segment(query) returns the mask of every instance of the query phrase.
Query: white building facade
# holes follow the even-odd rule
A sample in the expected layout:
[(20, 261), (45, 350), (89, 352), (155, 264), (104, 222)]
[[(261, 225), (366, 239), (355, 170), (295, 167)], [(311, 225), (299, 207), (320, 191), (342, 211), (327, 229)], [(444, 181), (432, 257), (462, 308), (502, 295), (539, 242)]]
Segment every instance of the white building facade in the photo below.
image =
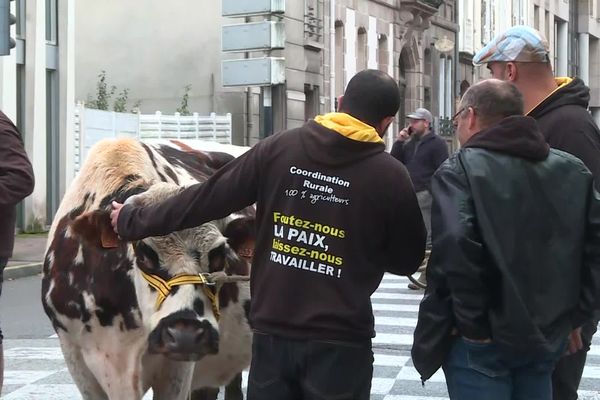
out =
[(26, 231), (42, 231), (49, 225), (68, 182), (67, 177), (72, 176), (72, 163), (66, 161), (73, 158), (70, 136), (73, 132), (74, 82), (73, 24), (75, 0), (18, 0), (11, 2), (12, 12), (17, 18), (17, 24), (13, 26), (12, 37), (16, 38), (17, 45), (8, 56), (0, 56), (0, 109), (8, 115), (20, 129), (27, 153), (33, 165), (35, 176), (35, 191), (22, 204), (18, 224), (19, 228)]
[(536, 28), (545, 35), (549, 43), (552, 62), (556, 76), (577, 76), (583, 79), (591, 90), (590, 110), (595, 118), (596, 122), (600, 123), (600, 0), (459, 0), (458, 20), (460, 25), (459, 45), (460, 65), (460, 95), (473, 83), (488, 76), (486, 68), (473, 68), (472, 63), (472, 56), (497, 34), (514, 25), (524, 24)]

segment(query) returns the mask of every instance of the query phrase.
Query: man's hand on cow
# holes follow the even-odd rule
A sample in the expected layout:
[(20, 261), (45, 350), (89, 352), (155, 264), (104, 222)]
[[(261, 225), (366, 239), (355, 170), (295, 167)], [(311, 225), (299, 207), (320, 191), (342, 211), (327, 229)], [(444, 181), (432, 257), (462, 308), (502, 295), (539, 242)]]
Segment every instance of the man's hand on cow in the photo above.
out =
[(111, 221), (111, 225), (112, 225), (114, 231), (118, 234), (118, 227), (117, 229), (118, 218), (121, 210), (123, 206), (124, 205), (115, 201), (114, 201), (112, 203), (111, 202), (112, 210), (110, 214)]

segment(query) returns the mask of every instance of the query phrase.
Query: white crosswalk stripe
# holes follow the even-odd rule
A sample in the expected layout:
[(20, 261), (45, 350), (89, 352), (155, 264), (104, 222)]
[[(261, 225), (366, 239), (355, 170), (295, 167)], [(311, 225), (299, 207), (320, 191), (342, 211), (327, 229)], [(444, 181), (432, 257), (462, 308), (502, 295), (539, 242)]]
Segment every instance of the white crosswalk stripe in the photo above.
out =
[[(423, 387), (418, 373), (412, 365), (410, 358), (410, 347), (412, 343), (412, 335), (417, 319), (418, 306), (423, 293), (407, 289), (408, 279), (387, 274), (378, 291), (372, 296), (373, 308), (375, 315), (377, 335), (373, 342), (375, 356), (371, 400), (447, 400), (448, 396), (442, 371), (438, 371)], [(81, 398), (67, 371), (56, 335), (47, 338), (36, 340), (16, 340), (4, 339), (6, 368), (3, 395), (2, 399), (11, 400), (73, 400)], [(580, 396), (581, 400), (600, 400), (600, 340), (596, 340), (590, 350), (581, 385)], [(243, 382), (245, 387), (247, 380), (247, 373), (243, 373)], [(151, 399), (151, 393), (147, 393), (143, 400)]]

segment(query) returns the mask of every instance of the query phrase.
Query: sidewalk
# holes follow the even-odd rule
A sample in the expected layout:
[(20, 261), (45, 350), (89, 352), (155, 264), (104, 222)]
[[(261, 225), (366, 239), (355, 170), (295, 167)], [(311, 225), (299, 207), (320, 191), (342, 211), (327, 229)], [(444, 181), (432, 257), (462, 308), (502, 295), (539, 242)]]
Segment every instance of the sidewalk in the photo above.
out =
[(15, 237), (15, 244), (13, 252), (13, 256), (9, 261), (4, 273), (4, 280), (19, 278), (39, 274), (42, 270), (42, 266), (46, 248), (47, 234), (20, 234)]

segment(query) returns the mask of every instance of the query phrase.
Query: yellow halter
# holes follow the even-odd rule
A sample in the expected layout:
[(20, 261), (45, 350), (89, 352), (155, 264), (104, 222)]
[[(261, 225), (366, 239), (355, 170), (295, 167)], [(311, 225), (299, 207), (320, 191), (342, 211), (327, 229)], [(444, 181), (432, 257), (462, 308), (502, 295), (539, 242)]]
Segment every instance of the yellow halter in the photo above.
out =
[[(139, 269), (143, 277), (148, 283), (152, 287), (157, 290), (158, 294), (155, 307), (157, 311), (171, 292), (173, 287), (190, 284), (200, 284), (204, 293), (210, 300), (213, 313), (216, 319), (219, 320), (220, 316), (219, 302), (219, 298), (218, 298), (220, 286), (206, 278), (211, 274), (201, 273), (192, 275), (190, 274), (184, 274), (175, 276), (167, 281), (156, 275), (147, 273)], [(214, 294), (208, 286), (215, 286)]]

